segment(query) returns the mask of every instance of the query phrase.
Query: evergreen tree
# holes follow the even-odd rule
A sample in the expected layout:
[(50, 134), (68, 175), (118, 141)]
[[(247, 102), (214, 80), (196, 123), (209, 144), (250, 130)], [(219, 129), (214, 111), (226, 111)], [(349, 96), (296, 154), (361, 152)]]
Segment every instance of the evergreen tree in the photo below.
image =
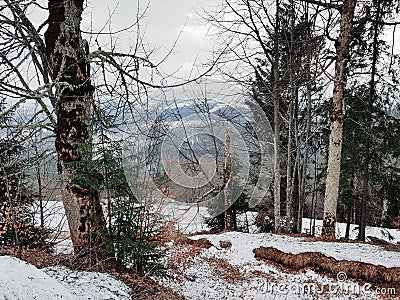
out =
[[(341, 176), (341, 200), (347, 207), (349, 225), (353, 208), (355, 204), (361, 209), (355, 211), (359, 225), (359, 240), (365, 240), (365, 228), (367, 224), (367, 215), (370, 222), (374, 221), (375, 225), (380, 225), (379, 219), (385, 219), (389, 202), (398, 203), (397, 193), (392, 193), (396, 190), (395, 183), (398, 179), (399, 170), (396, 166), (398, 141), (392, 134), (397, 131), (399, 119), (388, 110), (396, 100), (398, 85), (396, 64), (382, 65), (383, 59), (394, 62), (399, 59), (395, 56), (386, 54), (387, 43), (381, 39), (385, 28), (385, 20), (395, 15), (399, 7), (394, 1), (373, 1), (372, 5), (365, 5), (361, 11), (362, 13), (353, 29), (354, 38), (352, 43), (353, 55), (350, 65), (351, 73), (368, 73), (368, 83), (355, 79), (348, 96), (347, 115), (344, 126), (344, 152), (342, 163), (343, 170)], [(392, 191), (391, 196), (385, 191)], [(386, 76), (385, 85), (383, 80)], [(376, 218), (371, 218), (374, 214)]]
[(79, 170), (79, 178), (74, 178), (89, 187), (99, 191), (103, 204), (107, 203), (107, 231), (100, 232), (102, 241), (106, 241), (102, 254), (109, 255), (115, 259), (117, 269), (121, 271), (132, 270), (140, 275), (164, 275), (164, 269), (160, 261), (165, 252), (159, 247), (158, 235), (163, 232), (163, 224), (161, 216), (148, 210), (145, 206), (139, 204), (128, 183), (123, 166), (123, 140), (118, 139), (114, 133), (111, 118), (104, 110), (98, 110), (92, 124), (93, 132), (97, 133), (94, 137), (92, 152), (92, 158), (83, 165), (85, 171)]
[[(32, 212), (33, 196), (29, 191), (29, 187), (26, 174), (28, 162), (24, 156), (23, 142), (19, 136), (8, 129), (8, 123), (9, 115), (2, 114), (0, 122), (0, 245), (5, 246), (12, 246), (19, 249), (19, 257), (21, 254), (21, 246), (38, 247), (44, 246), (44, 237), (42, 228), (37, 228), (33, 226), (33, 217)], [(5, 107), (0, 103), (0, 114)]]

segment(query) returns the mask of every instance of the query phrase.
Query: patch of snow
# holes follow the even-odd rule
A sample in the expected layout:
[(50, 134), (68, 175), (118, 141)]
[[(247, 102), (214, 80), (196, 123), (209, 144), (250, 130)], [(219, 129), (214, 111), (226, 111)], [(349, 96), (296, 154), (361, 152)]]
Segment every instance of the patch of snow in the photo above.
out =
[[(271, 280), (261, 276), (250, 277), (246, 280), (233, 283), (228, 283), (224, 280), (219, 278), (213, 274), (213, 270), (207, 262), (201, 259), (197, 259), (191, 267), (184, 271), (185, 276), (192, 279), (181, 282), (172, 280), (166, 280), (161, 283), (192, 300), (216, 299), (237, 300), (256, 300), (275, 299), (279, 300), (288, 299), (338, 299), (345, 300), (362, 299), (366, 300), (379, 299), (375, 293), (365, 293), (359, 285), (355, 283), (351, 285), (355, 290), (360, 289), (361, 293), (347, 293), (335, 288), (338, 284), (333, 280), (319, 275), (309, 271), (299, 274), (288, 274), (282, 273), (276, 270), (266, 274), (271, 276)], [(326, 291), (322, 294), (322, 287), (332, 287), (332, 293)], [(316, 284), (311, 284), (309, 280), (314, 280)], [(310, 290), (306, 289), (310, 286)]]
[(88, 299), (93, 300), (102, 300), (106, 299), (109, 300), (113, 299), (118, 300), (130, 300), (130, 288), (120, 281), (108, 274), (92, 272), (72, 271), (65, 267), (51, 267), (43, 269), (43, 271), (50, 276), (57, 279), (57, 281), (72, 293), (75, 299), (80, 300)]
[[(172, 200), (165, 204), (162, 208), (161, 212), (165, 219), (170, 220), (178, 219), (176, 225), (175, 223), (175, 228), (180, 232), (185, 234), (205, 231), (209, 231), (210, 227), (206, 224), (206, 220), (210, 218), (211, 216), (206, 207), (199, 205), (195, 204), (191, 205)], [(255, 219), (257, 215), (257, 212), (249, 211), (237, 215), (237, 222), (239, 228), (248, 229), (249, 233), (254, 233), (258, 232), (258, 228), (255, 224)]]
[(52, 267), (41, 270), (32, 265), (14, 257), (6, 256), (0, 256), (0, 300), (36, 299), (41, 300), (47, 299), (80, 300), (102, 300), (106, 299), (125, 300), (131, 299), (130, 294), (130, 288), (110, 275), (100, 273), (88, 272), (75, 272), (63, 267)]
[(7, 256), (0, 256), (0, 299), (4, 300), (9, 299), (62, 299), (71, 300), (75, 299), (70, 291), (55, 279), (38, 269), (34, 266), (16, 258)]
[[(69, 228), (67, 220), (65, 215), (65, 211), (64, 206), (62, 201), (43, 201), (43, 208), (44, 222), (45, 228), (53, 232), (69, 232)], [(34, 217), (35, 225), (40, 225), (40, 216), (39, 203), (34, 201), (36, 207), (34, 211)]]
[(197, 205), (191, 205), (172, 200), (165, 204), (162, 208), (161, 214), (168, 220), (177, 220), (175, 226), (177, 230), (183, 233), (191, 233), (204, 231), (208, 231), (209, 227), (205, 223), (205, 219), (210, 217), (209, 213), (205, 207)]
[(228, 240), (233, 244), (231, 248), (225, 251), (229, 262), (233, 264), (238, 265), (255, 261), (253, 249), (260, 247), (273, 247), (286, 253), (297, 254), (307, 252), (319, 252), (329, 257), (332, 257), (338, 260), (343, 260), (356, 261), (389, 267), (400, 267), (400, 252), (386, 251), (383, 247), (368, 244), (354, 243), (328, 242), (304, 242), (304, 238), (300, 237), (295, 237), (265, 233), (261, 234), (252, 234), (237, 232), (228, 232), (223, 234), (211, 235), (197, 235), (189, 238), (196, 239), (207, 238), (215, 247), (210, 248), (210, 252), (214, 252), (213, 255), (220, 255), (221, 251), (218, 250), (220, 241)]
[(58, 240), (54, 240), (50, 241), (56, 243), (52, 249), (56, 255), (65, 254), (73, 254), (73, 247), (72, 240), (70, 239), (56, 239)]
[[(157, 279), (160, 284), (167, 286), (191, 300), (216, 299), (253, 299), (257, 300), (266, 299), (349, 299), (380, 299), (379, 295), (370, 286), (348, 281), (343, 282), (320, 275), (310, 270), (297, 274), (284, 273), (273, 266), (257, 260), (254, 257), (253, 249), (262, 246), (272, 246), (287, 252), (301, 252), (303, 245), (308, 245), (299, 238), (267, 234), (249, 234), (237, 232), (227, 232), (219, 235), (198, 235), (189, 238), (194, 239), (207, 238), (214, 246), (210, 248), (202, 250), (201, 254), (194, 257), (192, 263), (181, 263), (177, 270), (173, 269), (169, 270), (171, 277), (167, 279)], [(242, 274), (243, 278), (227, 282), (223, 277), (216, 275), (220, 272), (231, 272), (222, 267), (213, 265), (209, 260), (214, 258), (224, 260), (230, 264)], [(230, 249), (220, 249), (220, 241), (229, 241), (233, 244)], [(179, 249), (169, 250), (170, 259), (174, 259), (174, 255)], [(317, 244), (312, 251), (320, 250), (321, 245)], [(352, 253), (353, 257), (360, 255), (360, 251)], [(332, 248), (339, 250), (342, 243)], [(394, 261), (400, 261), (393, 256)], [(343, 250), (348, 253), (351, 250)], [(321, 292), (323, 287), (325, 291)]]

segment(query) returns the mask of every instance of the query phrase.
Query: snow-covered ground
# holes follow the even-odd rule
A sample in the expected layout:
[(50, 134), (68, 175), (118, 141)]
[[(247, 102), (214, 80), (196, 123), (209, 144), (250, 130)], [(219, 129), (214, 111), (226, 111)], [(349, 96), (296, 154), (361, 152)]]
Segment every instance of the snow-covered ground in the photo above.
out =
[[(370, 285), (346, 280), (345, 274), (338, 280), (322, 276), (310, 270), (295, 274), (285, 273), (275, 267), (255, 259), (253, 249), (263, 246), (276, 248), (287, 253), (298, 253), (310, 251), (317, 251), (340, 260), (342, 259), (367, 262), (388, 267), (400, 267), (400, 253), (387, 251), (378, 246), (352, 243), (316, 242), (303, 242), (304, 238), (266, 234), (256, 234), (233, 232), (219, 234), (197, 235), (189, 238), (196, 240), (204, 238), (210, 241), (213, 246), (195, 254), (190, 247), (177, 246), (171, 243), (166, 261), (176, 265), (167, 271), (172, 276), (168, 279), (154, 278), (161, 284), (168, 287), (185, 296), (188, 300), (227, 299), (231, 300), (293, 299), (381, 299), (382, 294), (393, 293), (393, 290), (376, 290)], [(76, 272), (63, 267), (51, 267), (40, 270), (30, 264), (9, 256), (0, 256), (0, 299), (89, 299), (131, 299), (129, 295), (130, 288), (110, 275), (88, 272)], [(225, 249), (220, 247), (220, 241), (228, 241), (232, 243), (232, 247)], [(399, 295), (400, 291), (395, 291)]]
[[(65, 214), (64, 206), (62, 201), (43, 201), (43, 207), (44, 223), (46, 228), (53, 232), (69, 232), (69, 228)], [(40, 225), (40, 216), (39, 203), (35, 201), (34, 210), (34, 221), (35, 225)]]
[(23, 300), (27, 299), (48, 300), (58, 299), (69, 300), (103, 300), (107, 299), (124, 300), (130, 300), (130, 288), (110, 275), (92, 272), (78, 272), (72, 271), (64, 267), (52, 267), (39, 270), (34, 266), (14, 257), (6, 256), (0, 256), (0, 300)]
[(272, 247), (284, 252), (295, 254), (307, 252), (319, 252), (329, 257), (332, 257), (338, 260), (349, 260), (356, 261), (389, 267), (400, 267), (400, 252), (388, 251), (384, 250), (383, 247), (368, 244), (354, 243), (328, 242), (304, 242), (304, 238), (300, 237), (295, 237), (265, 233), (261, 234), (251, 234), (236, 232), (228, 232), (223, 234), (213, 235), (197, 235), (190, 238), (197, 239), (206, 238), (214, 245), (219, 248), (219, 242), (224, 240), (231, 241), (233, 245), (231, 249), (224, 252), (219, 251), (214, 247), (210, 248), (209, 252), (219, 256), (222, 253), (227, 256), (230, 263), (237, 265), (246, 263), (250, 261), (254, 261), (253, 249), (260, 247)]
[[(189, 299), (291, 299), (381, 299), (381, 295), (390, 291), (377, 291), (369, 285), (360, 284), (344, 279), (345, 271), (338, 280), (321, 276), (310, 270), (297, 274), (290, 274), (284, 273), (276, 268), (254, 258), (253, 249), (263, 246), (276, 248), (287, 253), (298, 253), (310, 251), (323, 253), (340, 260), (348, 260), (361, 261), (391, 267), (400, 267), (400, 252), (385, 251), (381, 247), (365, 244), (358, 244), (318, 242), (302, 242), (303, 238), (290, 237), (271, 234), (253, 234), (234, 232), (228, 232), (223, 234), (213, 235), (196, 235), (190, 239), (198, 239), (207, 238), (214, 246), (203, 250), (199, 255), (195, 255), (192, 260), (188, 260), (190, 249), (183, 250), (176, 246), (171, 246), (172, 250), (168, 254), (171, 262), (182, 256), (187, 258), (176, 268), (170, 269), (171, 279), (165, 280), (159, 280), (160, 283), (171, 288)], [(228, 241), (232, 243), (232, 247), (224, 250), (219, 246), (221, 241)], [(321, 292), (324, 287), (325, 292)], [(396, 291), (399, 296), (400, 291)]]
[[(305, 242), (304, 238), (277, 235), (266, 233), (257, 233), (257, 228), (254, 224), (256, 213), (251, 212), (241, 215), (238, 221), (248, 225), (250, 233), (229, 232), (215, 235), (207, 234), (193, 236), (191, 239), (207, 238), (214, 246), (203, 250), (199, 253), (191, 253), (192, 248), (170, 244), (171, 247), (167, 253), (166, 263), (176, 265), (168, 270), (171, 277), (167, 279), (154, 278), (161, 284), (170, 287), (190, 300), (225, 299), (256, 299), (382, 299), (382, 294), (392, 294), (393, 290), (377, 291), (371, 286), (346, 280), (338, 280), (322, 276), (310, 270), (295, 274), (285, 273), (275, 267), (254, 258), (253, 249), (260, 247), (273, 247), (287, 253), (319, 252), (339, 260), (357, 261), (390, 267), (400, 267), (400, 253), (388, 251), (379, 246), (358, 243), (316, 242)], [(110, 276), (97, 273), (73, 272), (65, 268), (55, 267), (39, 270), (32, 266), (12, 258), (6, 258), (2, 265), (4, 258), (0, 257), (0, 295), (5, 294), (4, 299), (68, 299), (129, 299), (129, 288)], [(204, 208), (186, 206), (178, 202), (177, 207), (165, 207), (171, 219), (176, 219), (179, 213), (180, 217), (175, 226), (180, 232), (189, 233), (205, 231), (209, 229), (204, 221), (208, 214)], [(367, 226), (365, 235), (377, 237), (393, 243), (400, 242), (400, 230)], [(68, 230), (64, 222), (62, 202), (48, 203), (54, 214), (47, 219), (49, 226), (54, 230), (61, 226), (62, 231)], [(70, 240), (59, 240), (56, 249), (56, 253), (69, 253), (72, 249)], [(337, 223), (336, 237), (344, 237), (346, 224)], [(302, 233), (309, 233), (311, 219), (303, 218)], [(355, 239), (358, 233), (357, 225), (352, 224), (349, 237)], [(322, 220), (316, 220), (315, 234), (320, 235), (322, 227)], [(227, 249), (220, 248), (220, 241), (229, 241), (233, 246)], [(18, 296), (12, 294), (15, 290), (23, 293), (22, 289), (29, 290), (29, 294)], [(3, 272), (12, 269), (16, 272)], [(400, 291), (396, 291), (399, 298)]]
[(210, 216), (206, 208), (195, 204), (194, 205), (190, 205), (176, 201), (171, 200), (166, 205), (165, 203), (160, 212), (161, 212), (166, 219), (171, 220), (176, 220), (175, 227), (177, 230), (183, 233), (191, 233), (205, 231), (209, 230), (208, 226), (205, 223), (205, 219), (210, 217)]

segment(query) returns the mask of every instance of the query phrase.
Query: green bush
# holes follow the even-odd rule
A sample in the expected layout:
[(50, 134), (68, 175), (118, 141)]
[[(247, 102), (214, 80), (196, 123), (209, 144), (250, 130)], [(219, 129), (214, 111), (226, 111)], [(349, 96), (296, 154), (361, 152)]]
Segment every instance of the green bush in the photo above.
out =
[(128, 184), (122, 164), (122, 141), (113, 141), (106, 135), (101, 135), (97, 138), (100, 142), (92, 147), (85, 145), (80, 145), (82, 153), (91, 153), (86, 155), (87, 159), (77, 163), (73, 163), (69, 165), (75, 172), (71, 178), (71, 182), (78, 182), (97, 190), (103, 194), (107, 200), (107, 218), (108, 228), (105, 239), (107, 245), (103, 251), (103, 255), (110, 256), (115, 259), (118, 271), (133, 271), (140, 275), (164, 275), (163, 265), (159, 262), (164, 254), (155, 238), (161, 231), (161, 221), (159, 216), (148, 212), (143, 206), (139, 206), (138, 202)]
[(140, 275), (164, 275), (164, 268), (160, 261), (164, 253), (156, 239), (158, 234), (161, 233), (161, 218), (155, 214), (150, 213), (142, 206), (137, 206), (133, 200), (125, 198), (117, 200), (116, 206), (112, 208), (112, 225), (109, 231), (109, 244), (105, 251), (106, 253), (114, 255), (119, 271), (129, 269), (134, 271)]

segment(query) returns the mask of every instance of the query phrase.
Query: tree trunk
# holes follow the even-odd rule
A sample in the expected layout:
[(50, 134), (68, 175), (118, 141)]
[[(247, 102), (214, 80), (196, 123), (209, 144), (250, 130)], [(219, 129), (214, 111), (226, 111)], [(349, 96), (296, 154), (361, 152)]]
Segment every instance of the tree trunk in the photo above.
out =
[(87, 47), (81, 37), (80, 26), (84, 1), (80, 0), (71, 1), (51, 0), (47, 3), (49, 7), (48, 28), (45, 34), (46, 52), (52, 68), (52, 79), (55, 84), (57, 99), (55, 111), (57, 117), (56, 132), (56, 140), (55, 144), (59, 160), (59, 171), (64, 184), (63, 199), (75, 253), (87, 253), (98, 250), (103, 244), (99, 233), (106, 230), (106, 225), (100, 202), (98, 191), (86, 184), (74, 180), (71, 176), (82, 175), (76, 166), (82, 167), (86, 161), (91, 159), (90, 107), (93, 100), (93, 87), (90, 80), (90, 66), (86, 59)]
[[(295, 95), (295, 91), (297, 87), (297, 83), (295, 80), (296, 73), (296, 68), (294, 65), (294, 40), (295, 14), (290, 15), (290, 32), (289, 55), (289, 71), (290, 93), (290, 100), (288, 112), (288, 117), (289, 121), (288, 126), (287, 156), (286, 177), (286, 232), (292, 232), (293, 216), (293, 179), (291, 175), (292, 173), (292, 129), (294, 116), (293, 109)], [(292, 11), (294, 11), (294, 5), (293, 1), (290, 1), (290, 6)]]
[(225, 205), (224, 212), (224, 230), (234, 230), (235, 226), (235, 220), (232, 206), (233, 202), (231, 191), (231, 184), (232, 180), (231, 176), (232, 164), (230, 152), (230, 130), (231, 129), (227, 128), (225, 139), (225, 150), (224, 173), (224, 207)]
[[(365, 237), (367, 209), (367, 204), (369, 201), (370, 195), (369, 191), (370, 171), (369, 172), (371, 156), (370, 142), (368, 139), (365, 143), (365, 154), (364, 173), (362, 193), (361, 207), (360, 216), (360, 222), (358, 240), (365, 241)], [(369, 97), (366, 110), (367, 112), (367, 123), (365, 127), (368, 129), (367, 136), (371, 128), (372, 116), (371, 110), (373, 105), (374, 105), (376, 92), (376, 84), (375, 79), (377, 60), (378, 62), (378, 46), (378, 38), (379, 34), (378, 25), (377, 21), (374, 24), (373, 53), (372, 54), (372, 64), (371, 77), (369, 85)], [(380, 16), (380, 5), (379, 0), (377, 4), (376, 20), (379, 20)]]
[[(40, 226), (42, 230), (44, 227), (44, 216), (43, 197), (43, 191), (41, 175), (40, 164), (40, 160), (38, 160), (36, 164), (36, 178), (38, 186), (38, 194), (39, 208), (40, 222)], [(36, 158), (37, 160), (39, 156), (38, 149), (36, 143), (36, 135), (35, 137), (35, 152)]]
[(279, 0), (276, 0), (276, 14), (275, 29), (274, 52), (274, 56), (273, 75), (274, 79), (273, 86), (274, 108), (274, 223), (276, 232), (281, 232), (281, 215), (280, 208), (281, 204), (280, 195), (281, 191), (280, 156), (280, 122), (279, 99), (279, 53), (278, 49), (279, 17)]
[(328, 164), (324, 204), (324, 216), (322, 234), (327, 237), (335, 237), (336, 215), (340, 173), (343, 127), (345, 91), (347, 80), (347, 66), (349, 58), (349, 46), (351, 39), (351, 34), (353, 18), (357, 0), (345, 0), (341, 8), (340, 36), (336, 42), (336, 48), (337, 58), (335, 68), (335, 73), (332, 105), (330, 109), (330, 119), (331, 123), (330, 127)]
[(365, 241), (366, 233), (365, 234), (366, 226), (366, 220), (367, 204), (369, 201), (369, 165), (370, 155), (369, 146), (365, 146), (367, 147), (366, 151), (365, 156), (366, 161), (364, 167), (364, 177), (362, 185), (362, 194), (360, 212), (360, 222), (359, 229), (358, 240), (363, 241)]
[(316, 211), (316, 207), (318, 199), (317, 182), (318, 182), (317, 178), (318, 172), (318, 166), (319, 162), (318, 158), (319, 152), (317, 151), (315, 151), (314, 156), (314, 178), (313, 191), (312, 200), (313, 198), (312, 209), (311, 217), (312, 219), (311, 234), (313, 237), (315, 234), (315, 227)]
[(288, 115), (289, 113), (288, 135), (287, 158), (286, 182), (286, 232), (292, 232), (293, 216), (293, 195), (292, 190), (293, 192), (292, 184), (293, 186), (292, 173), (292, 134), (293, 112), (293, 97), (289, 104), (289, 110)]
[[(304, 150), (304, 157), (302, 165), (302, 170), (300, 186), (300, 193), (299, 197), (300, 197), (302, 203), (304, 204), (306, 196), (307, 174), (308, 168), (310, 143), (311, 129), (312, 119), (311, 121), (312, 101), (312, 84), (313, 84), (311, 76), (311, 62), (312, 58), (311, 37), (311, 31), (312, 30), (308, 29), (307, 36), (309, 39), (307, 43), (307, 55), (306, 72), (307, 72), (306, 76), (307, 80), (306, 87), (307, 102), (306, 117), (306, 132), (304, 144), (305, 149)], [(308, 5), (307, 7), (307, 21), (308, 19)], [(300, 230), (301, 233), (301, 227)]]
[(352, 212), (353, 208), (353, 204), (349, 204), (347, 205), (348, 211), (347, 220), (345, 234), (345, 239), (349, 239), (351, 223)]
[(297, 214), (296, 231), (301, 233), (302, 225), (303, 210), (304, 204), (304, 200), (302, 197), (301, 183), (302, 179), (302, 171), (300, 158), (301, 154), (300, 151), (299, 128), (299, 122), (298, 118), (299, 114), (298, 110), (299, 106), (298, 99), (298, 91), (296, 91), (295, 104), (296, 111), (295, 112), (295, 117), (296, 115), (294, 127), (295, 131), (294, 136), (295, 137), (296, 151), (295, 164), (294, 169), (296, 170), (293, 174), (293, 179), (297, 174), (297, 197), (298, 201), (297, 210)]
[(389, 202), (387, 198), (386, 197), (383, 199), (382, 208), (381, 217), (381, 221), (380, 226), (383, 227), (387, 224), (385, 224), (387, 218), (388, 206)]

